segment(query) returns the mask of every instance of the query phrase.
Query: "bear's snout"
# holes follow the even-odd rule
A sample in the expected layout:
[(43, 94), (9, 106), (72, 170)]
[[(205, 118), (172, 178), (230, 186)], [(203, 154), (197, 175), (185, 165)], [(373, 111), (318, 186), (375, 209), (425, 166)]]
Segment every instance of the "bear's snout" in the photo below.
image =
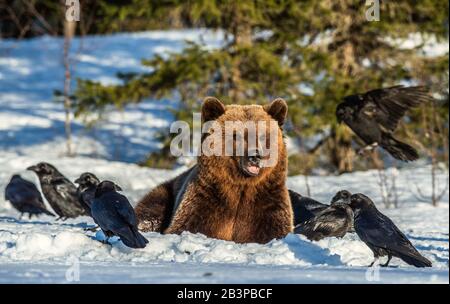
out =
[(246, 176), (251, 177), (259, 175), (261, 168), (261, 153), (257, 150), (252, 150), (254, 151), (249, 151), (249, 152), (246, 156), (242, 156), (240, 159), (240, 166), (242, 171)]
[(259, 150), (252, 150), (254, 151), (250, 151), (247, 157), (248, 161), (248, 162), (259, 165), (261, 160), (261, 152), (260, 154)]

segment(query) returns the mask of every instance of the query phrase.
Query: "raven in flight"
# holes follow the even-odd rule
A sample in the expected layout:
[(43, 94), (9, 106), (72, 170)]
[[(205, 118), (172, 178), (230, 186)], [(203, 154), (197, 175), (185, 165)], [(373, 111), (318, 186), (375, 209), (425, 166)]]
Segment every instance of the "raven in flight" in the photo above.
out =
[(367, 146), (360, 151), (370, 150), (379, 145), (386, 150), (395, 158), (406, 162), (417, 160), (419, 156), (416, 150), (411, 146), (396, 139), (393, 134), (400, 120), (405, 114), (408, 109), (419, 106), (422, 103), (432, 99), (426, 87), (420, 86), (409, 87), (399, 86), (373, 90), (362, 94), (358, 94), (345, 97), (343, 102), (338, 105), (336, 109), (336, 116), (339, 123), (344, 122), (354, 131), (356, 135), (362, 139)]

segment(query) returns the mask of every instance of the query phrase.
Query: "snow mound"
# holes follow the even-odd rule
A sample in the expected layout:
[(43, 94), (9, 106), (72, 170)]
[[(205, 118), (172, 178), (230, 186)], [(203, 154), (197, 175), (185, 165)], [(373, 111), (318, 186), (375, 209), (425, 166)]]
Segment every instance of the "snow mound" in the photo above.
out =
[(148, 263), (171, 262), (217, 263), (253, 265), (296, 265), (300, 266), (323, 265), (342, 266), (339, 256), (330, 254), (328, 250), (304, 240), (294, 235), (290, 235), (283, 240), (274, 240), (266, 245), (254, 244), (240, 244), (209, 238), (200, 234), (184, 233), (180, 235), (162, 235), (158, 233), (146, 233), (149, 243), (145, 249), (130, 249), (117, 239), (111, 241), (111, 245), (103, 244), (97, 240), (103, 237), (96, 235), (88, 235), (77, 228), (70, 231), (64, 231), (54, 234), (24, 231), (18, 234), (8, 231), (0, 231), (0, 261), (33, 261), (64, 262), (74, 257), (84, 262), (123, 262)]
[[(0, 195), (0, 264), (22, 262), (33, 263), (37, 261), (57, 263), (64, 263), (70, 257), (75, 257), (86, 263), (133, 263), (158, 265), (162, 263), (190, 263), (206, 265), (216, 264), (239, 265), (262, 265), (300, 267), (330, 266), (334, 267), (367, 266), (373, 260), (373, 255), (366, 245), (359, 240), (356, 234), (348, 234), (342, 239), (331, 238), (312, 243), (302, 236), (290, 235), (281, 240), (275, 240), (265, 245), (255, 244), (239, 244), (208, 238), (202, 235), (186, 233), (180, 235), (162, 235), (155, 233), (145, 233), (150, 242), (145, 249), (135, 250), (128, 248), (116, 239), (111, 246), (101, 244), (102, 233), (87, 232), (83, 229), (94, 224), (90, 217), (82, 217), (59, 222), (48, 216), (30, 219), (18, 219), (19, 215)], [(406, 168), (399, 171), (397, 180), (400, 193), (400, 206), (396, 209), (386, 209), (381, 205), (376, 173), (372, 172), (361, 172), (339, 176), (313, 176), (309, 179), (313, 197), (326, 203), (338, 189), (346, 188), (353, 192), (363, 192), (372, 197), (382, 212), (389, 216), (410, 239), (420, 252), (433, 262), (433, 268), (448, 269), (448, 228), (449, 212), (448, 197), (444, 197), (438, 208), (427, 204), (417, 202), (407, 189), (414, 181), (421, 182), (423, 191), (428, 192), (429, 188), (426, 182), (429, 168), (423, 166), (416, 168)], [(115, 181), (124, 189), (124, 193), (133, 205), (150, 189), (162, 182), (180, 173), (184, 168), (173, 170), (159, 170), (140, 167), (136, 165), (77, 156), (73, 158), (59, 158), (45, 159), (54, 165), (72, 181), (83, 172), (90, 171), (98, 175), (100, 179), (109, 179)], [(13, 173), (19, 172), (26, 178), (37, 183), (37, 179), (33, 172), (22, 171), (28, 166), (42, 160), (41, 157), (20, 155), (6, 151), (0, 159), (0, 165), (3, 169), (0, 173), (0, 190), (5, 187)], [(288, 178), (288, 187), (305, 194), (303, 176)], [(412, 269), (412, 267), (395, 258), (391, 261), (393, 266)], [(441, 174), (438, 179), (445, 179), (445, 174)]]

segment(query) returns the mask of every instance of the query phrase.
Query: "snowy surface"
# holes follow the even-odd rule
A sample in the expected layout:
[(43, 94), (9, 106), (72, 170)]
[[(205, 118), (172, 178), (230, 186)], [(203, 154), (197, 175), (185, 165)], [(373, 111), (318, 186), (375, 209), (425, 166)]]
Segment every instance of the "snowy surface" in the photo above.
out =
[[(65, 274), (75, 260), (80, 262), (80, 282), (292, 282), (366, 282), (366, 267), (372, 260), (371, 251), (352, 233), (341, 239), (332, 238), (313, 243), (300, 236), (292, 234), (281, 240), (274, 240), (267, 245), (251, 244), (237, 244), (188, 233), (177, 235), (161, 235), (157, 233), (145, 233), (150, 242), (144, 250), (127, 249), (120, 241), (114, 241), (111, 247), (100, 243), (101, 233), (87, 232), (83, 229), (94, 225), (88, 216), (57, 223), (53, 218), (46, 216), (31, 219), (25, 218), (19, 219), (19, 214), (6, 203), (0, 200), (0, 282), (65, 282)], [(378, 203), (379, 208), (386, 214), (404, 231), (420, 252), (433, 262), (434, 267), (430, 269), (416, 269), (394, 258), (389, 269), (382, 269), (379, 276), (381, 282), (389, 283), (402, 282), (448, 282), (448, 264), (449, 252), (448, 243), (449, 223), (448, 194), (437, 208), (420, 202), (407, 192), (416, 179), (422, 183), (423, 191), (427, 191), (428, 167), (401, 170), (398, 179), (401, 205), (396, 209), (385, 209)], [(85, 170), (96, 172), (101, 179), (111, 179), (119, 183), (133, 204), (150, 188), (182, 170), (168, 171), (143, 168), (130, 164), (81, 157), (49, 159), (72, 180)], [(366, 193), (379, 203), (379, 191), (376, 185), (377, 175), (373, 172), (361, 172), (337, 177), (309, 177), (314, 198), (327, 202), (336, 190), (342, 188)], [(38, 157), (22, 156), (12, 153), (5, 153), (0, 160), (0, 189), (4, 188), (12, 172), (23, 172), (23, 168), (38, 161)], [(304, 178), (300, 176), (289, 178), (289, 187), (304, 193)], [(36, 182), (34, 173), (24, 171), (23, 176)], [(442, 174), (440, 179), (445, 181), (446, 175)]]
[[(7, 39), (0, 42), (0, 150), (12, 150), (22, 154), (49, 154), (59, 156), (65, 152), (64, 129), (64, 115), (61, 102), (57, 102), (53, 95), (54, 90), (62, 90), (64, 79), (64, 71), (62, 63), (62, 38), (43, 37), (20, 41)], [(222, 33), (203, 30), (186, 30), (165, 32), (160, 31), (104, 36), (88, 36), (81, 39), (77, 38), (73, 40), (70, 57), (72, 64), (72, 87), (75, 87), (77, 78), (99, 81), (105, 84), (119, 83), (116, 72), (141, 72), (146, 70), (141, 64), (141, 60), (151, 58), (154, 54), (165, 55), (169, 52), (180, 52), (185, 45), (186, 40), (202, 42), (212, 48), (221, 44), (223, 40)], [(132, 162), (143, 160), (150, 151), (161, 148), (156, 137), (162, 129), (167, 132), (170, 123), (173, 119), (170, 109), (177, 105), (176, 101), (162, 100), (147, 100), (139, 105), (131, 105), (122, 111), (111, 111), (93, 129), (86, 129), (79, 118), (72, 125), (76, 154), (93, 157)]]
[[(177, 105), (172, 101), (147, 101), (139, 105), (127, 107), (123, 112), (111, 111), (105, 120), (91, 130), (84, 129), (81, 120), (73, 122), (77, 157), (69, 158), (64, 156), (63, 106), (52, 100), (52, 91), (62, 88), (61, 39), (43, 37), (24, 41), (3, 40), (0, 47), (0, 283), (23, 283), (67, 282), (66, 273), (79, 264), (80, 282), (169, 283), (219, 282), (252, 283), (371, 283), (375, 277), (384, 283), (448, 283), (449, 237), (449, 208), (447, 192), (437, 207), (419, 201), (416, 188), (420, 187), (424, 193), (430, 194), (429, 167), (422, 163), (403, 168), (398, 174), (397, 183), (400, 204), (398, 209), (385, 209), (382, 204), (376, 171), (361, 172), (339, 176), (315, 176), (308, 178), (312, 197), (327, 203), (336, 191), (345, 188), (353, 192), (362, 192), (373, 198), (382, 212), (389, 216), (406, 234), (422, 254), (433, 262), (432, 269), (416, 269), (394, 258), (389, 269), (380, 269), (379, 275), (367, 271), (367, 266), (372, 260), (372, 252), (352, 233), (341, 239), (332, 238), (313, 243), (300, 236), (292, 234), (281, 240), (274, 240), (266, 245), (250, 244), (237, 244), (188, 233), (176, 235), (145, 234), (151, 243), (143, 250), (131, 250), (117, 240), (110, 246), (100, 243), (101, 233), (86, 232), (84, 228), (93, 226), (92, 219), (85, 217), (59, 222), (48, 216), (30, 219), (22, 218), (3, 198), (3, 191), (12, 173), (21, 173), (23, 177), (36, 182), (36, 176), (24, 168), (40, 161), (49, 161), (73, 181), (83, 171), (91, 171), (101, 178), (116, 181), (133, 204), (155, 185), (181, 172), (184, 168), (171, 171), (142, 168), (132, 163), (143, 158), (150, 151), (159, 147), (155, 137), (158, 132), (168, 127), (172, 119), (169, 108)], [(75, 64), (74, 76), (110, 83), (117, 81), (114, 76), (117, 71), (141, 71), (140, 60), (157, 53), (164, 54), (168, 51), (181, 51), (185, 39), (203, 40), (212, 48), (222, 42), (222, 34), (198, 31), (153, 32), (86, 37), (83, 41), (75, 40), (71, 53)], [(288, 178), (288, 187), (306, 195), (305, 179), (301, 176)], [(444, 170), (439, 176), (440, 185), (444, 185), (449, 175)]]

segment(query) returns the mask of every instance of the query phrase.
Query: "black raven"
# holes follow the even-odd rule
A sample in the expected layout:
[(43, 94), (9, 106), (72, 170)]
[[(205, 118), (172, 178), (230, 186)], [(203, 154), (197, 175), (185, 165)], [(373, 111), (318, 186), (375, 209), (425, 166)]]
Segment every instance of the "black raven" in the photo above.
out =
[(338, 105), (336, 109), (336, 115), (339, 123), (344, 122), (365, 142), (366, 146), (361, 151), (375, 148), (376, 146), (380, 146), (386, 150), (395, 158), (404, 161), (413, 161), (419, 158), (417, 151), (411, 146), (399, 141), (393, 137), (393, 133), (397, 127), (398, 123), (408, 109), (415, 107), (426, 101), (431, 100), (431, 97), (425, 87), (421, 86), (409, 87), (395, 86), (393, 87), (373, 90), (362, 94), (358, 94), (345, 97), (343, 102)]
[(42, 191), (45, 197), (55, 212), (56, 212), (60, 219), (74, 218), (83, 215), (88, 215), (78, 201), (77, 194), (76, 195), (77, 190), (74, 184), (64, 176), (52, 165), (48, 163), (42, 162), (26, 169), (33, 171), (38, 175), (40, 182)]
[(97, 225), (99, 225), (107, 238), (106, 243), (109, 238), (115, 235), (120, 237), (121, 241), (127, 246), (133, 248), (144, 248), (148, 242), (148, 241), (143, 235), (138, 232), (137, 226), (138, 222), (133, 208), (126, 197), (115, 191), (121, 191), (121, 188), (117, 185), (110, 181), (102, 181), (97, 187), (92, 205), (91, 206), (91, 214)]
[(288, 190), (294, 215), (294, 227), (309, 220), (321, 211), (329, 207), (328, 205), (321, 203), (313, 199), (301, 195), (292, 190)]
[(373, 265), (380, 257), (388, 255), (388, 259), (386, 263), (381, 266), (387, 267), (390, 261), (393, 256), (397, 257), (409, 264), (418, 267), (431, 267), (432, 263), (418, 252), (412, 244), (407, 238), (396, 226), (390, 219), (378, 211), (371, 199), (362, 194), (358, 193), (351, 196), (350, 205), (354, 213), (354, 224), (355, 230), (360, 239), (372, 250), (375, 259), (369, 267)]
[(316, 241), (320, 240), (326, 237), (342, 237), (353, 227), (353, 212), (349, 205), (343, 202), (339, 202), (343, 199), (336, 199), (337, 195), (333, 199), (331, 204), (317, 213), (313, 218), (301, 223), (295, 227), (294, 232), (305, 235), (308, 239)]
[[(332, 205), (339, 204), (345, 204), (349, 205), (350, 203), (350, 198), (352, 194), (352, 193), (346, 190), (341, 190), (337, 192), (333, 197), (330, 204)], [(354, 225), (353, 227), (354, 221), (352, 221), (352, 226), (349, 228), (347, 232), (355, 233), (354, 232)]]
[(85, 210), (90, 216), (91, 212), (91, 205), (95, 195), (96, 188), (100, 181), (94, 174), (87, 172), (82, 174), (81, 174), (79, 178), (74, 181), (75, 183), (79, 185), (77, 189), (77, 195), (79, 202)]
[(54, 214), (47, 210), (43, 201), (41, 194), (35, 185), (35, 184), (22, 178), (21, 176), (16, 174), (12, 176), (12, 177), (5, 189), (5, 200), (9, 201), (14, 208), (18, 210), (21, 214), (22, 217), (23, 213), (28, 213), (30, 219), (34, 215), (42, 214), (43, 213), (54, 217)]
[(349, 191), (345, 190), (340, 190), (335, 194), (331, 200), (331, 205), (336, 204), (341, 204), (341, 203), (345, 204), (349, 204), (350, 202), (350, 198), (352, 194)]

